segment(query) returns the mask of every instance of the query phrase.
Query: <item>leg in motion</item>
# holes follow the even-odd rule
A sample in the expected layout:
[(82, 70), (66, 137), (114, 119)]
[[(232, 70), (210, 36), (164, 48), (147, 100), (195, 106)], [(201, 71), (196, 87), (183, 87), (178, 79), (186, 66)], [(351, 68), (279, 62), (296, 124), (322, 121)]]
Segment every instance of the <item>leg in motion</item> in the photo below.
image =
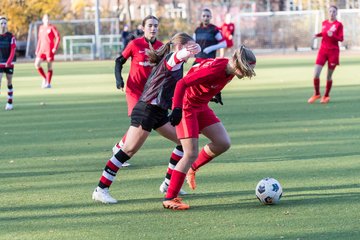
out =
[(231, 141), (227, 132), (225, 128), (221, 122), (216, 123), (211, 125), (201, 130), (201, 133), (209, 139), (211, 142), (204, 146), (200, 152), (196, 160), (191, 166), (191, 167), (187, 173), (186, 179), (188, 184), (191, 189), (195, 190), (196, 186), (196, 179), (195, 175), (199, 168), (210, 162), (214, 157), (218, 156), (226, 151), (230, 148)]
[(332, 76), (335, 69), (331, 69), (329, 68), (328, 70), (326, 86), (325, 93), (322, 99), (321, 98), (321, 102), (322, 104), (326, 104), (330, 102), (330, 92), (332, 87), (333, 81)]
[(313, 103), (317, 100), (321, 98), (320, 89), (320, 76), (322, 69), (323, 66), (317, 64), (316, 66), (315, 64), (314, 75), (313, 83), (314, 87), (314, 92), (313, 96), (312, 96), (308, 99), (308, 103), (312, 104)]
[(41, 60), (42, 62), (41, 58), (38, 58), (38, 56), (35, 60), (35, 67), (42, 78), (43, 79), (42, 83), (41, 87), (42, 85), (42, 88), (45, 88), (46, 84), (46, 75), (42, 67), (41, 66)]

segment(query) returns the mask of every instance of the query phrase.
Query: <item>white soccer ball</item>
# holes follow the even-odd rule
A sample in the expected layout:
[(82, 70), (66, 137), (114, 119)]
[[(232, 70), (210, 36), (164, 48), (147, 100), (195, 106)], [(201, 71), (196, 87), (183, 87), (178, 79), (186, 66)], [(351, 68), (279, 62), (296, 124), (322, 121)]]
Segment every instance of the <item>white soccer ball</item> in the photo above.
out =
[(276, 179), (268, 177), (261, 180), (259, 182), (256, 187), (255, 191), (256, 195), (260, 202), (267, 205), (272, 204), (277, 204), (282, 196), (282, 188), (280, 184)]

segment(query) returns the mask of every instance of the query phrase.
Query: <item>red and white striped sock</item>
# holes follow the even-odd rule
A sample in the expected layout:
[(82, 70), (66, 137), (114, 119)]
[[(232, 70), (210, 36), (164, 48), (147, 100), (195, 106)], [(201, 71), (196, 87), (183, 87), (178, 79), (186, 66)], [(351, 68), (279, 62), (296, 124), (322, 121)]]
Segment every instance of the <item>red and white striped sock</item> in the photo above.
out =
[(122, 148), (126, 140), (127, 132), (126, 132), (120, 141), (121, 142), (116, 143), (115, 147), (119, 150)]
[(108, 161), (105, 167), (99, 182), (98, 186), (101, 188), (109, 188), (114, 180), (118, 171), (122, 166), (123, 163), (130, 159), (130, 157), (125, 153), (121, 150), (120, 151), (111, 157)]
[(175, 167), (179, 161), (183, 156), (183, 150), (181, 145), (179, 145), (175, 147), (172, 153), (170, 158), (169, 163), (167, 170), (167, 171), (164, 182), (168, 185), (170, 184), (170, 180), (172, 175), (172, 173)]
[(12, 85), (8, 85), (8, 91), (7, 102), (10, 104), (14, 103), (13, 102), (13, 94), (14, 90), (13, 89), (13, 85), (11, 84)]

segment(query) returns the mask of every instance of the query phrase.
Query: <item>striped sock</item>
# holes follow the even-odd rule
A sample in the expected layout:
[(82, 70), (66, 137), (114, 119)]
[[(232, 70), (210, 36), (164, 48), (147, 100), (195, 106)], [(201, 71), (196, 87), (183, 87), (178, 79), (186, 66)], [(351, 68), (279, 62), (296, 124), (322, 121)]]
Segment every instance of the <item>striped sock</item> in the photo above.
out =
[(179, 161), (183, 156), (183, 150), (181, 145), (179, 145), (175, 147), (172, 153), (170, 158), (169, 163), (167, 170), (167, 171), (164, 182), (165, 182), (166, 185), (169, 185), (170, 183), (171, 176), (173, 171), (175, 167)]
[(13, 102), (13, 94), (14, 90), (13, 89), (13, 85), (11, 84), (9, 85), (8, 86), (8, 93), (7, 102), (10, 104), (14, 103)]
[(108, 161), (105, 167), (99, 182), (98, 186), (101, 188), (109, 188), (114, 180), (118, 171), (121, 167), (123, 163), (130, 159), (130, 157), (125, 153), (121, 150), (120, 151), (111, 157)]
[(126, 132), (118, 144), (119, 148), (122, 148), (126, 140), (127, 132)]

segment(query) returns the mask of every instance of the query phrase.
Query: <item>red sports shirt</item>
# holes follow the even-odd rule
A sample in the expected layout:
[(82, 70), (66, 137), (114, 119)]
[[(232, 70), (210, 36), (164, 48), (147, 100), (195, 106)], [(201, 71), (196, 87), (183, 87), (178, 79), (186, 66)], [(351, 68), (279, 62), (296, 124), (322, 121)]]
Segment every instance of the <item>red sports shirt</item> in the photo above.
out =
[[(342, 42), (343, 40), (343, 27), (342, 23), (336, 20), (333, 22), (328, 21), (330, 20), (324, 20), (322, 24), (322, 32), (321, 32), (315, 35), (318, 37), (322, 37), (321, 48), (324, 49), (328, 50), (333, 49), (339, 49), (339, 45), (338, 42)], [(328, 35), (328, 31), (334, 32), (333, 33), (333, 34), (330, 38)]]
[(227, 44), (227, 48), (231, 48), (233, 45), (233, 39), (230, 39), (230, 36), (234, 34), (235, 29), (235, 25), (232, 23), (226, 24), (228, 23), (224, 23), (221, 27), (221, 31), (223, 36), (225, 39)]
[[(126, 84), (126, 93), (134, 94), (139, 97), (142, 93), (146, 82), (152, 70), (153, 66), (148, 60), (148, 56), (145, 54), (146, 50), (150, 48), (148, 43), (145, 39), (145, 37), (141, 37), (133, 40), (129, 43), (122, 53), (122, 56), (127, 59), (130, 57), (132, 58), (131, 63), (129, 75)], [(152, 45), (154, 49), (157, 49), (163, 45), (160, 41), (156, 40), (154, 44)]]
[(224, 88), (227, 83), (231, 81), (234, 75), (226, 75), (226, 68), (229, 60), (225, 58), (216, 58), (214, 59), (208, 59), (203, 61), (199, 66), (195, 65), (189, 72), (186, 76), (179, 81), (176, 86), (173, 99), (173, 107), (182, 107), (184, 108), (195, 107), (208, 104), (211, 99)]
[(38, 41), (37, 45), (36, 54), (42, 54), (51, 53), (52, 49), (56, 49), (57, 51), (60, 41), (60, 35), (58, 31), (55, 26), (49, 24), (48, 26), (42, 25), (40, 26), (38, 36)]

